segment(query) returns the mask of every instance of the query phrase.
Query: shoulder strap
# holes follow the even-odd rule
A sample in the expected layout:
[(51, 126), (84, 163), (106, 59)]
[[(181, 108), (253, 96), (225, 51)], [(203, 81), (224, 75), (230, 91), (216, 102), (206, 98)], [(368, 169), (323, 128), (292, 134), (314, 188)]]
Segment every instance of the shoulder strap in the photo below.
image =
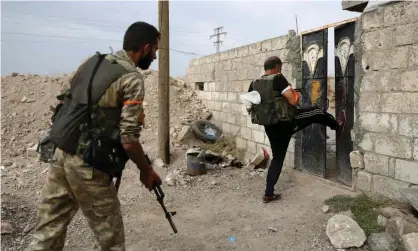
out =
[(89, 135), (92, 128), (92, 121), (91, 117), (92, 109), (92, 86), (93, 80), (101, 63), (102, 63), (106, 55), (107, 54), (100, 54), (98, 51), (96, 54), (99, 58), (94, 68), (91, 76), (90, 77), (87, 90), (88, 100), (87, 104), (88, 108), (88, 116), (87, 121), (88, 131)]

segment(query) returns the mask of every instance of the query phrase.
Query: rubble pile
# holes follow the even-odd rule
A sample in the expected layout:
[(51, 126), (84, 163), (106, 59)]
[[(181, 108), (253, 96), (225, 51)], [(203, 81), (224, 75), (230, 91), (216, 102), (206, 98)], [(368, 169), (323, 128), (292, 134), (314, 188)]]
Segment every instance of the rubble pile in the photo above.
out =
[[(69, 80), (70, 74), (54, 77), (29, 74), (22, 75), (15, 73), (8, 76), (2, 76), (1, 80), (2, 84), (2, 150), (3, 162), (15, 157), (29, 154), (30, 158), (34, 155), (32, 150), (35, 146), (40, 136), (44, 130), (48, 129), (52, 112), (50, 107), (56, 104), (56, 95), (62, 90), (62, 86)], [(170, 85), (170, 123), (172, 142), (176, 142), (178, 134), (184, 124), (190, 123), (192, 120), (201, 118), (202, 115), (208, 112), (191, 88), (183, 81), (171, 78)], [(142, 143), (148, 143), (156, 138), (158, 113), (158, 72), (151, 70), (144, 71), (146, 95), (144, 103), (145, 115), (145, 128), (141, 139)]]

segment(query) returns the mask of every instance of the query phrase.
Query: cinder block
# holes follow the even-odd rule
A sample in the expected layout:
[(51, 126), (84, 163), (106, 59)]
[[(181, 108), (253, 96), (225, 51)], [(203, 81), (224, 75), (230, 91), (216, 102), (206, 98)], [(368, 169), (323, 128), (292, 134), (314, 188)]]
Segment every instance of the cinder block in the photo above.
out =
[(395, 38), (395, 45), (398, 46), (414, 44), (414, 43), (418, 43), (418, 24), (414, 23), (410, 24), (402, 25), (396, 27), (396, 30), (394, 38)]
[(250, 154), (255, 154), (257, 151), (257, 144), (255, 142), (248, 140), (247, 142), (247, 146), (248, 152), (252, 153)]
[(412, 140), (409, 138), (398, 136), (392, 136), (381, 134), (373, 134), (372, 140), (374, 140), (375, 150), (376, 153), (393, 157), (403, 158), (408, 159), (412, 157), (412, 150), (411, 143)]
[(395, 28), (393, 27), (389, 27), (391, 28), (388, 28), (377, 30), (370, 31), (362, 34), (361, 41), (362, 39), (363, 50), (366, 51), (372, 51), (382, 49), (386, 49), (394, 47), (394, 40)]
[(232, 59), (232, 69), (230, 70), (235, 70), (242, 69), (243, 67), (243, 62), (242, 58), (235, 58), (237, 59)]
[(410, 46), (405, 46), (401, 47), (397, 47), (393, 49), (384, 51), (375, 52), (367, 57), (367, 63), (370, 67), (371, 71), (372, 70), (380, 71), (388, 69), (400, 69), (408, 67), (408, 58), (410, 55)]
[(222, 101), (228, 101), (228, 93), (226, 92), (220, 92), (219, 95), (219, 100)]
[(212, 92), (212, 100), (215, 101), (219, 101), (220, 99), (220, 93), (218, 92)]
[(251, 44), (248, 46), (249, 50), (249, 55), (257, 54), (261, 52), (262, 50), (261, 44), (263, 43), (259, 42), (257, 43)]
[(383, 24), (383, 16), (380, 10), (381, 9), (375, 9), (375, 10), (365, 13), (361, 15), (361, 21), (362, 29), (366, 31), (372, 29), (381, 27)]
[(252, 130), (252, 140), (258, 143), (264, 144), (264, 133), (257, 130)]
[(270, 142), (269, 139), (265, 133), (264, 142), (264, 144), (270, 146)]
[(379, 112), (380, 100), (380, 94), (378, 93), (361, 93), (360, 95), (359, 104), (359, 108), (360, 112)]
[(227, 121), (229, 124), (236, 124), (237, 117), (236, 119), (236, 116), (238, 116), (232, 113), (229, 113)]
[(411, 52), (409, 56), (409, 61), (408, 59), (409, 63), (409, 67), (411, 67), (418, 66), (418, 45), (414, 45), (416, 46), (411, 46)]
[(213, 120), (217, 120), (218, 122), (219, 118), (219, 112), (217, 111), (212, 111), (212, 116)]
[(396, 113), (401, 113), (412, 114), (410, 113), (418, 114), (418, 93), (385, 93), (381, 95), (381, 112)]
[(366, 73), (361, 82), (360, 93), (368, 92), (390, 92), (398, 90), (401, 90), (400, 83), (400, 76), (399, 72), (395, 70), (384, 72), (377, 72), (375, 71)]
[[(418, 91), (418, 70), (416, 69), (414, 70), (406, 71), (400, 74), (401, 77), (399, 78), (401, 79), (400, 84), (400, 90), (405, 91)], [(418, 37), (418, 32), (417, 30), (416, 36)]]
[(238, 115), (239, 119), (240, 120), (236, 122), (241, 126), (245, 126), (246, 128), (247, 120), (247, 116)]
[(418, 160), (418, 138), (416, 139), (414, 139), (413, 148), (414, 146), (414, 151), (413, 156), (414, 160)]
[(402, 199), (402, 196), (400, 192), (400, 189), (407, 188), (409, 187), (409, 183), (402, 181), (396, 180), (392, 178), (378, 175), (373, 175), (372, 188), (372, 192), (382, 195), (391, 199), (398, 200)]
[(213, 109), (217, 111), (222, 111), (222, 102), (214, 101), (214, 108)]
[(214, 108), (214, 101), (208, 101), (207, 103), (207, 107), (209, 110), (213, 110)]
[(286, 48), (286, 45), (289, 39), (290, 38), (286, 35), (284, 36), (282, 36), (271, 39), (271, 50), (273, 51)]
[(418, 115), (414, 115), (412, 114), (410, 115), (400, 115), (398, 116), (399, 124), (399, 134), (405, 136), (413, 137), (417, 137), (418, 139)]
[(383, 9), (383, 14), (382, 12), (384, 19), (384, 23), (382, 23), (386, 26), (393, 26), (397, 25), (402, 22), (401, 21), (402, 12), (406, 11), (405, 10), (405, 4), (403, 2), (397, 3), (385, 6)]
[(372, 183), (372, 175), (364, 171), (359, 171), (357, 174), (356, 180), (355, 183), (355, 189), (361, 190), (362, 191), (367, 192), (371, 191)]
[(416, 3), (416, 1), (404, 1), (405, 7), (402, 13), (404, 14), (402, 15), (401, 16), (401, 20), (406, 23), (414, 23), (418, 22), (418, 6)]
[(245, 46), (243, 46), (236, 48), (237, 53), (237, 57), (241, 58), (244, 57), (248, 56), (249, 54), (249, 49), (247, 45)]
[(418, 162), (407, 161), (405, 160), (396, 159), (395, 176), (396, 179), (407, 182), (415, 184), (418, 184)]
[(365, 170), (370, 173), (383, 175), (384, 176), (389, 176), (389, 159), (387, 156), (370, 153), (371, 152), (368, 152), (364, 153), (364, 160)]
[(230, 124), (226, 123), (223, 123), (222, 126), (222, 130), (224, 134), (230, 134), (231, 130)]
[(230, 131), (231, 135), (235, 136), (233, 137), (238, 137), (240, 134), (240, 127), (236, 125), (231, 124), (230, 127)]
[(359, 147), (362, 149), (366, 151), (370, 151), (372, 150), (374, 145), (372, 140), (373, 134), (371, 133), (365, 133), (362, 138), (359, 139)]
[(227, 122), (228, 116), (229, 114), (225, 112), (219, 112), (219, 121), (222, 122)]
[(253, 124), (251, 121), (251, 117), (249, 115), (247, 118), (247, 127), (251, 128), (252, 129), (258, 130), (258, 126), (257, 124)]
[(222, 110), (223, 112), (227, 112), (230, 113), (231, 111), (230, 107), (230, 103), (228, 102), (222, 102)]
[(386, 114), (370, 113), (361, 113), (359, 118), (360, 126), (364, 129), (371, 132), (379, 132), (386, 133), (397, 134), (398, 130), (398, 123), (397, 116), (395, 115)]
[(247, 140), (245, 139), (240, 138), (236, 138), (236, 147), (240, 149), (246, 149), (247, 147)]
[(270, 40), (266, 40), (262, 41), (262, 46), (261, 44), (262, 50), (262, 51), (267, 52), (271, 51), (272, 43), (270, 42), (273, 42), (269, 39)]
[(235, 102), (233, 103), (237, 102), (237, 93), (233, 92), (228, 92), (228, 102)]
[(241, 127), (240, 130), (240, 136), (245, 139), (250, 140), (252, 140), (252, 130), (249, 128), (245, 126), (246, 127)]

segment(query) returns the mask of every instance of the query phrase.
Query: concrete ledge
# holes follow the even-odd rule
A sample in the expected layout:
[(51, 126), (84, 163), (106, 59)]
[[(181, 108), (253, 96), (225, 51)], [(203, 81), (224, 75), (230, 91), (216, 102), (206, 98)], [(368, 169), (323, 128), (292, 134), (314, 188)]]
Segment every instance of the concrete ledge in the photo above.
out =
[(357, 1), (347, 0), (343, 0), (342, 3), (342, 9), (344, 10), (356, 12), (362, 13), (367, 6), (367, 5), (369, 1)]

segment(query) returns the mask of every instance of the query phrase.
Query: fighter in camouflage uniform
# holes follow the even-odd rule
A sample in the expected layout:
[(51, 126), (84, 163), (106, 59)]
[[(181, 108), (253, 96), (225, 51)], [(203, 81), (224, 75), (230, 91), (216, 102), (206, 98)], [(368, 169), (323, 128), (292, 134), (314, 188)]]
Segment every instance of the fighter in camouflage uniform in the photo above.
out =
[[(125, 250), (125, 244), (124, 227), (119, 202), (115, 188), (109, 174), (87, 165), (79, 155), (63, 152), (63, 156), (51, 165), (46, 182), (42, 191), (40, 204), (38, 212), (37, 225), (34, 231), (33, 240), (28, 250), (62, 250), (65, 242), (67, 227), (80, 207), (95, 237), (94, 250)], [(161, 185), (161, 179), (147, 163), (141, 146), (138, 140), (144, 117), (142, 103), (145, 94), (144, 87), (144, 80), (141, 74), (137, 71), (136, 66), (146, 70), (156, 57), (160, 35), (155, 27), (143, 22), (138, 22), (131, 25), (125, 33), (123, 50), (106, 56), (105, 60), (119, 64), (127, 72), (111, 83), (98, 102), (100, 108), (120, 108), (120, 120), (118, 124), (120, 132), (120, 139), (127, 156), (137, 165), (141, 172), (140, 177), (142, 183), (150, 190), (156, 185)], [(81, 73), (88, 63), (86, 59), (72, 77), (72, 80)], [(70, 81), (72, 85), (75, 81)]]

